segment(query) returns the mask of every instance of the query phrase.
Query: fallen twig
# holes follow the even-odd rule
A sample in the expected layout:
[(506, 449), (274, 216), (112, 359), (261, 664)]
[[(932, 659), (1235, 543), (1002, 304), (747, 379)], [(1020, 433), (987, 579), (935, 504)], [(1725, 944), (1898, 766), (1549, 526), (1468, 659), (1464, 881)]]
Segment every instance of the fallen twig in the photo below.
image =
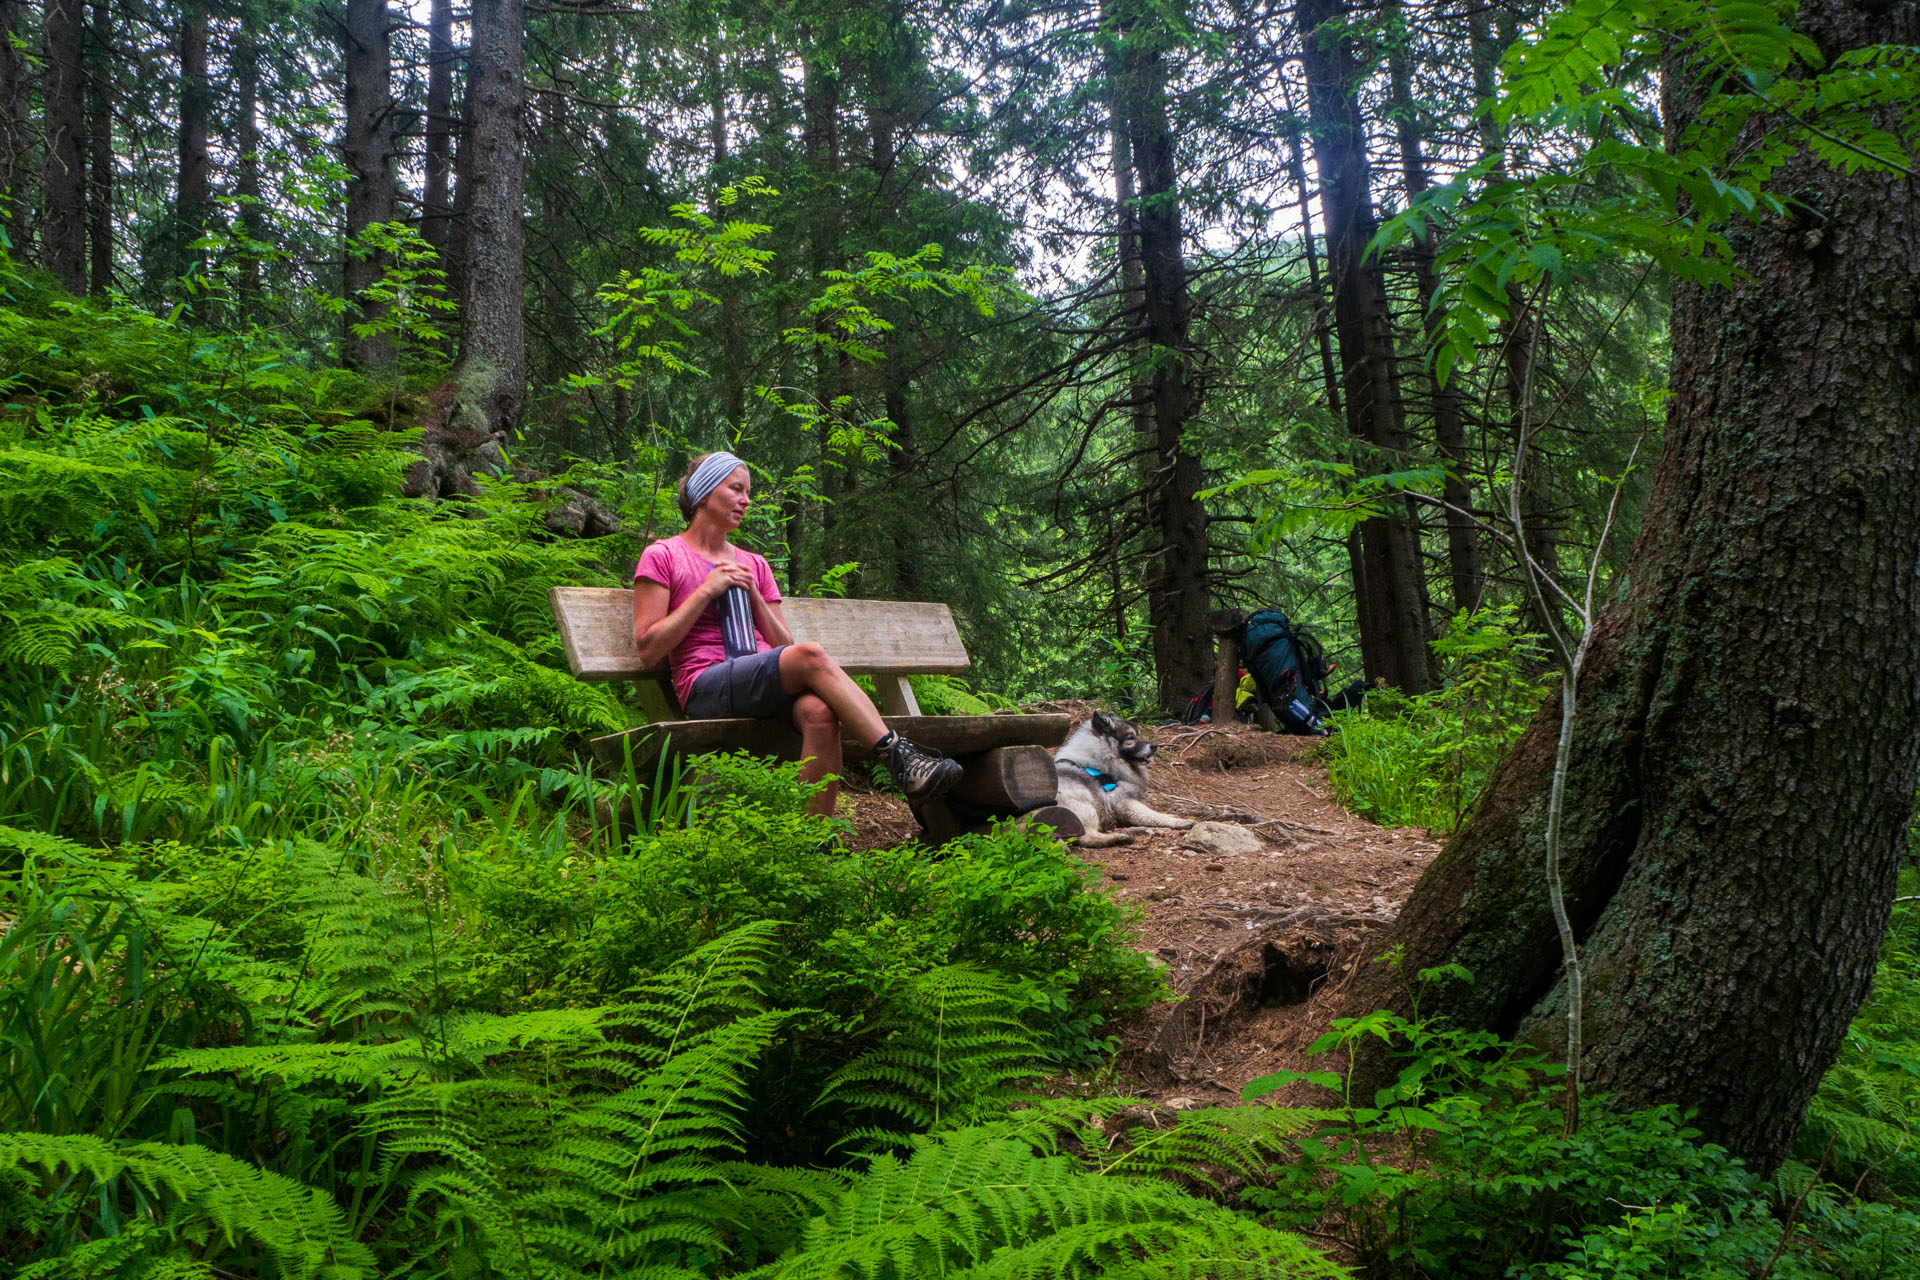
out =
[(1338, 838), (1340, 833), (1331, 829), (1275, 818), (1246, 823), (1249, 827), (1279, 826), (1290, 832), (1303, 831), (1329, 838)]

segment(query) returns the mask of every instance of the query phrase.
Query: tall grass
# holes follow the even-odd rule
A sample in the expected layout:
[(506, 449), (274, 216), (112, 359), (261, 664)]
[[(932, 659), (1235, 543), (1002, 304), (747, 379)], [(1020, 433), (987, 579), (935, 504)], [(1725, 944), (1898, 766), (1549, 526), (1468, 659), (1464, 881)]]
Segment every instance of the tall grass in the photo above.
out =
[(1440, 689), (1411, 698), (1389, 689), (1369, 690), (1361, 711), (1336, 713), (1331, 736), (1317, 751), (1327, 765), (1335, 796), (1351, 811), (1387, 826), (1420, 826), (1441, 833), (1453, 831), (1472, 813), (1496, 764), (1552, 688), (1553, 678), (1544, 668), (1541, 638), (1523, 631), (1517, 608), (1509, 603), (1454, 617), (1447, 635), (1433, 645), (1445, 673)]

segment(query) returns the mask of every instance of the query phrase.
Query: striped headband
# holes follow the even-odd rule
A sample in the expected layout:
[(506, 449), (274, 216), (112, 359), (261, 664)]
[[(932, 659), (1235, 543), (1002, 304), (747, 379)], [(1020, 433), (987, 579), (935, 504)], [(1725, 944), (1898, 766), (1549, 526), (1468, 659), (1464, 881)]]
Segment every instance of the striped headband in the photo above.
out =
[(685, 490), (690, 507), (696, 507), (736, 469), (747, 465), (730, 452), (720, 451), (707, 456), (688, 478)]

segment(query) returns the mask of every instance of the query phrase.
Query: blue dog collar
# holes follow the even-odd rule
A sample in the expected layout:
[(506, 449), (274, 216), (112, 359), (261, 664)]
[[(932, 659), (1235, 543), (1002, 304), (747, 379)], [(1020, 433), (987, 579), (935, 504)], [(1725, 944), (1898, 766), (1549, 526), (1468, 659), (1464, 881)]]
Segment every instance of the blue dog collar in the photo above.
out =
[(1083, 765), (1083, 770), (1091, 777), (1100, 784), (1103, 791), (1111, 792), (1116, 789), (1119, 784), (1119, 779), (1113, 775), (1107, 774), (1092, 767)]

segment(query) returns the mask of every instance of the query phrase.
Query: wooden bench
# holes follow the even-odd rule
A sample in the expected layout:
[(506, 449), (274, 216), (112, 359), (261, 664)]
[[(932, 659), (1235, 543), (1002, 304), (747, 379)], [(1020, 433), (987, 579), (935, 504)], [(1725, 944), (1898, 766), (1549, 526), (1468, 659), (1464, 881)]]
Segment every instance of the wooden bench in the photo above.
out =
[[(1066, 835), (1079, 834), (1079, 823), (1068, 811), (1055, 808), (1056, 778), (1047, 748), (1062, 744), (1070, 728), (1069, 716), (1024, 714), (923, 716), (907, 677), (916, 674), (963, 674), (972, 668), (947, 605), (934, 603), (788, 598), (781, 607), (796, 640), (818, 642), (850, 673), (872, 676), (888, 728), (962, 763), (966, 777), (946, 799), (914, 808), (927, 835), (940, 840), (1003, 816), (1029, 815)], [(644, 667), (634, 641), (630, 589), (557, 587), (549, 594), (570, 669), (577, 679), (594, 682), (635, 681), (649, 724), (592, 741), (594, 757), (609, 768), (624, 768), (630, 752), (637, 775), (647, 777), (659, 756), (737, 750), (787, 760), (800, 759), (800, 734), (788, 721), (767, 719), (684, 719), (666, 669)], [(871, 758), (870, 751), (849, 739), (842, 742), (847, 761)]]

